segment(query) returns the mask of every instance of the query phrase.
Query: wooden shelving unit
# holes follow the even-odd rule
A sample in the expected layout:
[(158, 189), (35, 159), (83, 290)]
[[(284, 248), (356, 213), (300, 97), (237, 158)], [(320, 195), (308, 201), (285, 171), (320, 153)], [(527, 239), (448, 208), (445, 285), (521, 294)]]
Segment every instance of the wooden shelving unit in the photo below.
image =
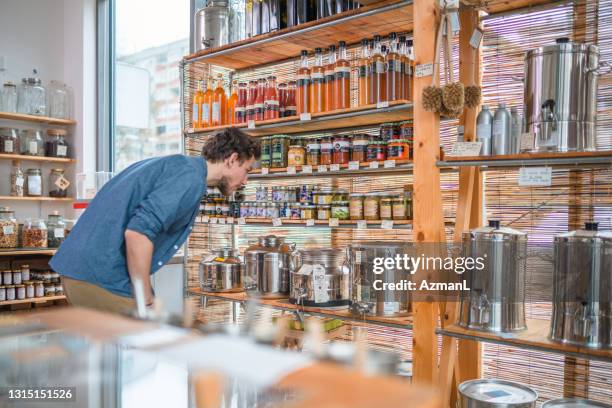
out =
[(5, 306), (16, 305), (21, 304), (42, 303), (65, 300), (67, 299), (65, 295), (60, 295), (58, 296), (48, 296), (35, 298), (31, 298), (19, 300), (6, 301), (0, 302), (0, 307)]
[[(307, 227), (307, 220), (297, 219), (288, 219), (283, 218), (279, 219), (282, 224), (277, 227)], [(274, 219), (264, 218), (244, 218), (244, 225), (257, 225), (272, 226), (274, 222)], [(207, 222), (200, 217), (200, 222), (214, 225), (215, 224), (221, 225), (241, 225), (239, 219), (233, 219), (231, 224), (224, 218), (222, 218), (223, 222), (219, 222), (219, 218), (210, 218), (208, 222)], [(393, 224), (391, 228), (387, 229), (409, 229), (412, 225), (412, 220), (389, 220)], [(357, 228), (358, 224), (357, 221), (351, 220), (338, 220), (339, 225), (332, 228)], [(382, 220), (363, 220), (369, 230), (372, 227), (382, 228), (384, 221)], [(315, 224), (311, 227), (329, 227), (329, 220), (311, 220)]]
[(16, 249), (0, 249), (0, 257), (7, 256), (14, 256), (35, 255), (39, 255), (52, 256), (56, 253), (56, 249), (46, 249), (24, 248), (20, 248)]
[(0, 119), (12, 120), (17, 121), (35, 123), (46, 124), (51, 125), (70, 126), (74, 126), (77, 122), (73, 120), (52, 118), (50, 117), (30, 115), (24, 114), (4, 112), (0, 112)]
[(10, 160), (34, 162), (41, 162), (56, 163), (71, 164), (76, 163), (76, 159), (68, 158), (44, 157), (13, 154), (0, 154), (0, 160)]
[(74, 201), (74, 198), (68, 198), (70, 197), (65, 198), (49, 197), (29, 197), (23, 196), (25, 197), (5, 196), (0, 196), (0, 201), (29, 201), (36, 202), (34, 201), (45, 202), (70, 202)]

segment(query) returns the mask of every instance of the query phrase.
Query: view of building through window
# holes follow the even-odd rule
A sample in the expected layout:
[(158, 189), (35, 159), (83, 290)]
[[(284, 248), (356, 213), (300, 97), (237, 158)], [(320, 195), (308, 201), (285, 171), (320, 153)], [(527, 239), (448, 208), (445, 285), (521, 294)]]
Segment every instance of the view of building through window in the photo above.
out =
[(114, 111), (115, 117), (114, 142), (114, 171), (118, 172), (136, 161), (151, 157), (178, 153), (182, 151), (178, 63), (189, 50), (189, 0), (181, 0), (170, 2), (163, 0), (115, 0), (116, 14), (115, 26), (116, 46), (115, 73), (115, 100)]

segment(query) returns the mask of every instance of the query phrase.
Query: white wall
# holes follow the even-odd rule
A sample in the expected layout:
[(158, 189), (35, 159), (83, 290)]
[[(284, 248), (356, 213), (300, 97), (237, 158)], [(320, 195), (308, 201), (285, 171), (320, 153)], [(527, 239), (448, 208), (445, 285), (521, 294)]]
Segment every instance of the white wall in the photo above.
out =
[[(78, 161), (76, 165), (64, 166), (73, 184), (70, 190), (71, 194), (76, 193), (75, 173), (86, 171), (95, 171), (96, 163), (96, 0), (0, 0), (0, 59), (4, 61), (4, 71), (0, 73), (1, 82), (8, 80), (18, 83), (22, 77), (30, 75), (32, 68), (36, 68), (44, 85), (53, 79), (61, 80), (73, 88), (75, 97), (74, 117), (78, 124), (70, 129), (69, 141), (72, 146), (73, 155)], [(8, 205), (15, 209), (19, 219), (30, 217), (46, 217), (52, 210), (59, 210), (68, 218), (74, 217), (70, 204), (15, 202), (0, 202), (0, 206)], [(10, 162), (2, 160), (0, 164), (0, 195), (8, 195), (9, 191)], [(32, 162), (22, 162), (22, 168), (42, 167), (45, 185), (50, 168), (57, 167), (49, 164), (40, 165)], [(12, 122), (0, 120), (0, 127), (8, 126), (22, 128), (31, 128), (33, 124)], [(46, 131), (46, 126), (39, 127)]]

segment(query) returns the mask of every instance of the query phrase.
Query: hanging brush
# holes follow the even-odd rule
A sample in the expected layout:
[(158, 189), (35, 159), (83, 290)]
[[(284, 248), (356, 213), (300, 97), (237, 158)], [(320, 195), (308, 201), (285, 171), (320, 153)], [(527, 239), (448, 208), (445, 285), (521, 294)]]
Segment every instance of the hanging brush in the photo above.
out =
[(459, 113), (463, 110), (465, 98), (464, 87), (461, 82), (454, 82), (454, 78), (452, 56), (452, 29), (450, 20), (447, 14), (445, 15), (446, 29), (446, 69), (448, 74), (446, 83), (442, 89), (443, 101), (444, 109), (447, 114), (452, 114)]
[(432, 84), (424, 88), (422, 92), (422, 102), (423, 108), (427, 111), (435, 113), (440, 113), (443, 106), (443, 97), (442, 90), (438, 85), (439, 81), (440, 59), (440, 51), (442, 40), (445, 15), (443, 14), (438, 27), (434, 55), (432, 80)]

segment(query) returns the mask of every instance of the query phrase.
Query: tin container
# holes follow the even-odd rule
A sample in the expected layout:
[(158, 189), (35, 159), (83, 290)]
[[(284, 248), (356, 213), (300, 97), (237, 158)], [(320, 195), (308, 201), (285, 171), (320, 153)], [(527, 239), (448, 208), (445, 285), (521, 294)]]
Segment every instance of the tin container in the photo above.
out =
[(535, 408), (538, 395), (536, 391), (522, 384), (498, 379), (479, 379), (462, 382), (457, 389), (460, 395), (459, 408)]

